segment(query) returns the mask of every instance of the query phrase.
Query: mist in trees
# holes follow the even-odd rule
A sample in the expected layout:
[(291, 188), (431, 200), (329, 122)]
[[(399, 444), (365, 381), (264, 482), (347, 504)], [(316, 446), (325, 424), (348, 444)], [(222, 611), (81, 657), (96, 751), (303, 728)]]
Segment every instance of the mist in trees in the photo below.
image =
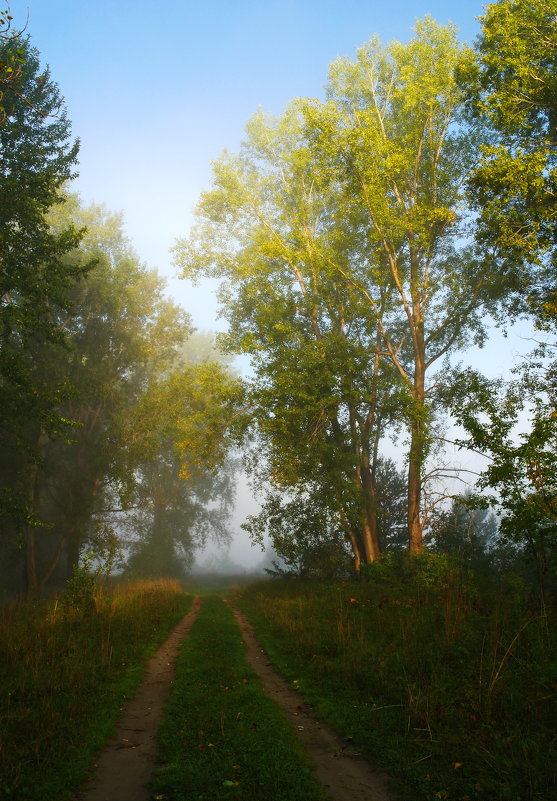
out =
[[(331, 65), (325, 100), (298, 99), (277, 119), (260, 111), (248, 122), (245, 141), (237, 156), (225, 152), (214, 165), (213, 186), (200, 197), (197, 224), (189, 238), (176, 243), (176, 257), (186, 277), (208, 276), (222, 280), (221, 305), (230, 327), (224, 341), (230, 352), (247, 353), (252, 357), (253, 376), (248, 383), (251, 428), (255, 442), (252, 473), (264, 496), (262, 513), (245, 525), (255, 539), (270, 536), (276, 551), (302, 571), (312, 548), (325, 550), (336, 541), (339, 559), (348, 541), (357, 571), (405, 536), (411, 554), (420, 554), (424, 537), (437, 548), (450, 546), (448, 517), (460, 518), (458, 490), (448, 494), (435, 482), (447, 469), (435, 470), (439, 424), (450, 413), (467, 433), (457, 444), (481, 451), (494, 464), (481, 477), (479, 488), (493, 486), (501, 495), (491, 495), (491, 503), (510, 510), (510, 481), (521, 504), (553, 529), (554, 404), (547, 345), (520, 385), (525, 405), (535, 412), (532, 434), (543, 450), (536, 463), (524, 456), (533, 444), (505, 438), (518, 389), (509, 387), (507, 398), (492, 394), (491, 406), (481, 406), (480, 379), (450, 370), (451, 356), (486, 342), (488, 322), (533, 313), (540, 328), (553, 326), (553, 134), (549, 132), (553, 109), (555, 13), (544, 5), (510, 1), (489, 6), (475, 52), (459, 44), (455, 30), (427, 18), (417, 23), (413, 39), (383, 47), (376, 37), (359, 49), (356, 59), (341, 58)], [(393, 497), (405, 486), (406, 500), (387, 515), (379, 485), (385, 437), (400, 433), (401, 426), (407, 431), (406, 480), (393, 477)], [(511, 513), (518, 525), (515, 544), (531, 537), (534, 522)], [(539, 33), (531, 67), (526, 54), (533, 29)], [(525, 484), (511, 469), (523, 457)], [(503, 514), (501, 534), (509, 529), (508, 515)], [(528, 482), (537, 486), (536, 506)], [(407, 524), (399, 524), (403, 505)]]
[[(556, 573), (555, 218), (555, 1), (505, 0), (487, 7), (475, 49), (460, 45), (454, 28), (423, 18), (407, 43), (381, 44), (377, 37), (331, 65), (324, 99), (297, 99), (278, 118), (258, 111), (247, 124), (245, 140), (238, 154), (223, 153), (213, 165), (213, 184), (200, 198), (195, 229), (174, 246), (175, 259), (185, 278), (219, 278), (221, 310), (229, 325), (216, 350), (211, 335), (193, 333), (190, 316), (166, 298), (160, 276), (142, 264), (123, 233), (121, 217), (100, 206), (84, 207), (69, 187), (79, 156), (61, 94), (27, 37), (3, 29), (0, 58), (0, 457), (1, 567), (6, 587), (35, 596), (47, 585), (69, 578), (86, 550), (135, 577), (162, 573), (182, 578), (191, 566), (195, 550), (211, 538), (226, 541), (239, 457), (249, 470), (263, 507), (243, 526), (256, 542), (270, 541), (283, 569), (305, 576), (359, 575), (386, 553), (452, 552), (469, 561), (529, 557), (542, 587)], [(522, 317), (532, 320), (540, 338), (508, 383), (495, 383), (454, 363), (462, 352), (484, 345), (493, 321), (501, 325)], [(447, 466), (439, 446), (448, 420), (457, 425), (456, 445), (482, 454), (487, 462), (471, 495), (440, 482), (459, 471)], [(238, 353), (251, 357), (250, 375), (240, 380), (226, 361)]]
[[(89, 265), (87, 275), (68, 291), (68, 311), (60, 321), (63, 342), (42, 344), (40, 366), (46, 385), (66, 387), (54, 410), (61, 421), (57, 431), (43, 430), (40, 450), (34, 466), (32, 502), (27, 509), (25, 550), (15, 544), (19, 534), (17, 518), (13, 517), (3, 542), (11, 551), (10, 573), (15, 590), (22, 580), (13, 566), (19, 563), (28, 591), (34, 594), (51, 580), (70, 576), (85, 549), (118, 564), (127, 553), (130, 575), (184, 575), (193, 558), (194, 549), (212, 535), (226, 536), (224, 521), (233, 496), (233, 462), (220, 466), (219, 442), (211, 442), (212, 466), (219, 465), (218, 483), (210, 468), (208, 452), (204, 468), (190, 469), (188, 481), (179, 475), (194, 458), (199, 462), (203, 434), (186, 450), (177, 420), (189, 410), (200, 418), (213, 402), (212, 421), (218, 419), (216, 393), (235, 381), (207, 347), (206, 337), (200, 340), (206, 354), (188, 362), (188, 347), (195, 349), (195, 338), (187, 315), (164, 297), (162, 279), (141, 265), (122, 232), (121, 219), (100, 207), (83, 209), (75, 196), (67, 196), (48, 217), (53, 231), (71, 225), (86, 228), (79, 247), (66, 256), (73, 265)], [(13, 465), (14, 454), (7, 447), (2, 450), (6, 466)]]
[(165, 297), (163, 280), (141, 264), (123, 233), (121, 215), (110, 214), (102, 205), (86, 208), (65, 187), (76, 165), (78, 144), (73, 141), (60, 92), (27, 39), (6, 34), (2, 40), (2, 64), (12, 71), (2, 85), (3, 120), (0, 129), (1, 158), (0, 185), (1, 282), (0, 405), (0, 498), (2, 506), (1, 572), (4, 589), (36, 596), (47, 584), (69, 578), (86, 549), (113, 566), (127, 558), (133, 574), (183, 575), (192, 560), (194, 548), (212, 536), (226, 537), (225, 518), (232, 502), (234, 462), (227, 458), (225, 419), (239, 394), (238, 383), (204, 336), (196, 342), (188, 315)]

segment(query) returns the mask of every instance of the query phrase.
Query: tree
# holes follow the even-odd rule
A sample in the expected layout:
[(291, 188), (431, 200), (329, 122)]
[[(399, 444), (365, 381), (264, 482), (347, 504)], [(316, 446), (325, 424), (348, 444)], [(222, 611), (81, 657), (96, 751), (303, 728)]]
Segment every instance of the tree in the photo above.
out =
[(524, 549), (534, 560), (542, 589), (555, 556), (557, 416), (555, 342), (555, 324), (557, 320), (556, 244), (557, 136), (557, 3), (553, 0), (507, 0), (487, 6), (475, 59), (462, 74), (462, 81), (467, 82), (471, 115), (480, 121), (489, 137), (477, 168), (470, 174), (470, 193), (478, 215), (477, 238), (488, 259), (508, 281), (513, 290), (506, 308), (512, 314), (529, 313), (545, 338), (514, 372), (518, 377), (507, 385), (494, 386), (472, 372), (459, 376), (455, 386), (454, 412), (468, 434), (467, 444), (485, 453), (490, 459), (479, 485), (494, 490), (501, 513), (501, 536), (518, 549)]
[(381, 551), (399, 551), (405, 548), (408, 540), (407, 517), (407, 499), (408, 495), (407, 478), (403, 471), (398, 469), (392, 459), (386, 458), (380, 458), (377, 464), (376, 479), (378, 506), (378, 526)]
[[(353, 554), (353, 573), (359, 574), (363, 560), (357, 558), (360, 552), (354, 549), (353, 537), (358, 523), (349, 524), (342, 512), (348, 507), (339, 505), (331, 488), (321, 478), (312, 482), (298, 483), (284, 492), (275, 490), (268, 492), (259, 514), (249, 517), (242, 527), (249, 533), (252, 539), (262, 547), (269, 541), (275, 554), (283, 563), (281, 571), (298, 575), (326, 577), (345, 576), (350, 572), (347, 560), (347, 546)], [(402, 548), (406, 543), (406, 505), (407, 489), (405, 476), (397, 470), (392, 460), (378, 457), (374, 469), (378, 534), (381, 552)]]
[(478, 482), (479, 488), (495, 491), (489, 499), (500, 515), (499, 540), (527, 553), (535, 566), (540, 588), (544, 590), (548, 574), (555, 572), (557, 556), (557, 368), (555, 360), (549, 362), (531, 357), (526, 369), (518, 368), (519, 379), (507, 384), (491, 382), (471, 370), (461, 373), (452, 383), (453, 413), (467, 435), (460, 443), (465, 447), (471, 447), (488, 457), (488, 464)]
[[(234, 465), (228, 454), (235, 444), (229, 423), (242, 399), (242, 385), (216, 357), (207, 336), (191, 339), (192, 331), (188, 315), (163, 296), (164, 281), (141, 264), (122, 231), (121, 215), (110, 215), (103, 206), (82, 207), (77, 196), (70, 195), (47, 215), (52, 231), (64, 230), (70, 223), (87, 229), (78, 248), (65, 257), (74, 264), (96, 263), (71, 291), (71, 313), (58, 317), (65, 330), (65, 343), (43, 343), (31, 351), (37, 375), (40, 369), (53, 388), (65, 380), (67, 387), (53, 411), (63, 423), (56, 432), (44, 432), (40, 458), (33, 475), (32, 517), (27, 522), (24, 554), (27, 590), (34, 595), (50, 581), (70, 577), (84, 549), (112, 550), (126, 542), (132, 549), (132, 566), (135, 574), (154, 569), (153, 559), (165, 557), (158, 568), (177, 571), (191, 559), (192, 548), (208, 536), (225, 537), (225, 517), (232, 501)], [(6, 473), (17, 454), (5, 447)], [(10, 547), (18, 531), (5, 544)], [(134, 537), (127, 536), (133, 526)]]
[(379, 552), (374, 476), (379, 440), (390, 416), (399, 381), (377, 355), (379, 335), (374, 319), (362, 314), (362, 304), (353, 287), (343, 279), (338, 266), (359, 255), (358, 215), (330, 182), (327, 187), (312, 165), (304, 131), (304, 117), (295, 103), (277, 120), (258, 113), (248, 125), (248, 140), (238, 158), (225, 154), (215, 166), (215, 188), (202, 197), (199, 207), (200, 224), (190, 241), (177, 244), (177, 257), (186, 275), (195, 276), (205, 272), (227, 280), (222, 296), (231, 328), (225, 340), (228, 349), (253, 355), (253, 375), (248, 394), (251, 420), (257, 427), (257, 452), (266, 456), (257, 462), (261, 481), (269, 481), (274, 489), (303, 495), (305, 486), (318, 493), (352, 544), (356, 565), (378, 558)]
[(496, 517), (488, 507), (478, 508), (471, 492), (459, 497), (454, 497), (450, 507), (442, 510), (437, 509), (430, 523), (427, 535), (428, 550), (439, 553), (447, 553), (457, 555), (468, 563), (477, 563), (487, 560), (488, 552), (495, 544), (498, 529)]
[[(41, 455), (32, 472), (32, 496), (29, 500), (29, 519), (24, 523), (27, 590), (33, 595), (53, 577), (71, 576), (84, 543), (107, 542), (111, 529), (108, 519), (101, 513), (108, 500), (122, 502), (126, 488), (133, 484), (135, 467), (127, 457), (127, 421), (153, 375), (169, 369), (191, 329), (186, 315), (163, 297), (163, 283), (157, 275), (141, 266), (122, 233), (121, 220), (100, 207), (82, 209), (76, 196), (67, 196), (64, 204), (58, 204), (47, 216), (53, 234), (72, 225), (88, 229), (78, 248), (64, 257), (76, 269), (93, 261), (95, 265), (79, 283), (67, 291), (70, 310), (52, 308), (52, 319), (64, 332), (63, 342), (35, 342), (28, 352), (35, 379), (40, 375), (56, 400), (51, 413), (61, 421), (57, 429), (41, 429)], [(5, 443), (6, 469), (19, 456)], [(63, 384), (65, 392), (55, 392)], [(38, 423), (31, 417), (30, 427)]]
[(166, 452), (161, 442), (161, 452), (151, 461), (138, 466), (136, 486), (130, 510), (122, 517), (121, 526), (127, 535), (123, 542), (130, 552), (126, 566), (126, 575), (143, 578), (164, 576), (184, 579), (191, 568), (196, 550), (204, 545), (209, 538), (218, 542), (227, 542), (230, 538), (228, 522), (234, 498), (236, 464), (233, 459), (224, 460), (217, 473), (208, 469), (184, 480), (180, 475), (181, 463), (172, 443), (168, 442)]
[(170, 370), (153, 374), (147, 388), (128, 420), (128, 454), (134, 467), (134, 489), (125, 524), (133, 533), (127, 571), (131, 575), (174, 575), (183, 577), (193, 563), (194, 551), (210, 538), (222, 542), (229, 540), (228, 520), (234, 499), (236, 460), (232, 454), (237, 443), (233, 424), (243, 401), (243, 386), (241, 380), (234, 376), (215, 349), (212, 336), (195, 334), (186, 340)]
[(367, 306), (369, 317), (376, 319), (381, 333), (381, 357), (390, 359), (409, 395), (405, 413), (411, 436), (408, 458), (408, 530), (411, 553), (419, 553), (422, 548), (422, 487), (424, 467), (430, 444), (431, 409), (427, 374), (440, 359), (471, 340), (481, 343), (483, 335), (480, 311), (489, 300), (488, 284), (493, 295), (503, 290), (499, 282), (490, 282), (471, 248), (466, 246), (467, 214), (462, 184), (478, 153), (472, 133), (460, 123), (464, 96), (453, 75), (466, 58), (466, 50), (458, 45), (454, 28), (440, 26), (428, 18), (416, 24), (416, 36), (406, 46), (395, 42), (383, 50), (376, 39), (359, 50), (356, 63), (343, 58), (331, 66), (327, 103), (308, 103), (306, 110), (308, 137), (318, 169), (328, 171), (331, 182), (342, 185), (347, 201), (358, 207), (365, 222), (362, 257), (344, 266), (343, 277)]
[(488, 6), (482, 19), (482, 31), (478, 44), (476, 61), (463, 73), (473, 113), (487, 127), (491, 141), (482, 147), (482, 157), (471, 177), (471, 191), (479, 214), (478, 235), (481, 246), (500, 261), (499, 268), (514, 273), (517, 290), (533, 302), (536, 314), (543, 316), (543, 304), (550, 300), (555, 308), (555, 270), (556, 220), (554, 199), (557, 187), (557, 4), (555, 0), (506, 0)]
[[(0, 57), (0, 125), (8, 118), (4, 103), (10, 104), (10, 96), (16, 88), (16, 84), (19, 79), (22, 65), (24, 61), (24, 49), (18, 45), (24, 31), (13, 28), (13, 19), (9, 7), (0, 11), (0, 46), (2, 50)], [(16, 48), (4, 48), (9, 44), (17, 43)]]
[(60, 188), (72, 176), (79, 144), (71, 141), (70, 127), (58, 88), (51, 79), (48, 69), (41, 70), (37, 53), (26, 39), (2, 37), (0, 44), (0, 62), (4, 64), (18, 63), (2, 98), (6, 116), (0, 128), (0, 430), (3, 450), (18, 456), (10, 470), (11, 478), (4, 486), (0, 502), (6, 520), (25, 521), (33, 507), (34, 475), (41, 456), (45, 436), (58, 430), (62, 422), (56, 410), (67, 388), (64, 381), (56, 387), (46, 375), (36, 354), (46, 348), (64, 343), (67, 338), (62, 321), (67, 316), (70, 306), (70, 291), (89, 268), (90, 264), (73, 262), (64, 258), (79, 242), (81, 233), (71, 225), (55, 233), (50, 227), (45, 214), (61, 201)]
[(464, 97), (452, 74), (467, 54), (457, 43), (455, 32), (428, 19), (417, 24), (417, 36), (406, 45), (394, 43), (383, 50), (376, 39), (359, 50), (357, 61), (339, 60), (331, 66), (327, 101), (297, 101), (276, 121), (258, 113), (248, 125), (248, 138), (238, 158), (224, 154), (215, 167), (213, 190), (202, 195), (198, 211), (200, 223), (189, 242), (178, 243), (177, 254), (186, 276), (208, 274), (225, 280), (221, 296), (230, 325), (229, 348), (253, 354), (255, 418), (271, 465), (268, 473), (275, 486), (285, 490), (311, 480), (327, 487), (352, 540), (356, 558), (372, 562), (379, 554), (375, 475), (381, 435), (394, 419), (404, 419), (410, 430), (407, 523), (411, 550), (418, 554), (422, 547), (422, 485), (425, 460), (429, 452), (431, 407), (427, 377), (433, 364), (473, 338), (483, 341), (481, 310), (501, 286), (489, 277), (470, 248), (462, 245), (467, 220), (463, 183), (477, 153), (472, 135), (459, 123)]

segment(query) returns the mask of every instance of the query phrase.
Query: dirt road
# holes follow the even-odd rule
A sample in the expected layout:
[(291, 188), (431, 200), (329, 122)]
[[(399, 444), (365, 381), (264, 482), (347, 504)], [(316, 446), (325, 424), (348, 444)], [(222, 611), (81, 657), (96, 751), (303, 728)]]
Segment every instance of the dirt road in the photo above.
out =
[(315, 775), (318, 781), (322, 783), (333, 801), (390, 801), (391, 797), (386, 790), (386, 776), (374, 771), (355, 749), (327, 726), (317, 720), (312, 710), (272, 667), (256, 640), (251, 626), (243, 614), (229, 603), (239, 625), (248, 648), (247, 657), (253, 668), (260, 677), (267, 694), (279, 705), (296, 730), (301, 741), (315, 767)]
[[(76, 797), (74, 801), (150, 801), (147, 785), (154, 773), (157, 750), (157, 734), (164, 704), (173, 682), (175, 663), (181, 644), (193, 625), (201, 604), (201, 598), (196, 598), (191, 610), (173, 631), (148, 664), (146, 678), (137, 691), (136, 696), (125, 705), (115, 736), (102, 751), (96, 766), (96, 773), (89, 787)], [(274, 671), (256, 640), (252, 628), (243, 614), (230, 604), (247, 646), (247, 659), (261, 679), (266, 691), (281, 708), (294, 727), (315, 768), (316, 779), (324, 785), (332, 801), (392, 801), (386, 789), (386, 777), (375, 772), (348, 743), (344, 742), (328, 727), (318, 721), (310, 708), (288, 684)]]
[(147, 665), (146, 677), (134, 697), (124, 705), (115, 736), (102, 751), (97, 762), (95, 776), (89, 787), (76, 797), (75, 801), (149, 801), (150, 795), (146, 787), (153, 774), (157, 750), (157, 734), (164, 704), (170, 690), (174, 676), (176, 659), (182, 643), (196, 619), (201, 603), (200, 598), (196, 598), (190, 611), (175, 628)]

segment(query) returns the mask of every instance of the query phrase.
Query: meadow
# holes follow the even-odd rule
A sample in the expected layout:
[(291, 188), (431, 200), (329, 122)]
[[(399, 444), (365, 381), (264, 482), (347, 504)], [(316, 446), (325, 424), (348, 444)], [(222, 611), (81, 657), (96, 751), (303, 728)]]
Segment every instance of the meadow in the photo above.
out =
[(393, 776), (399, 798), (465, 801), (484, 798), (493, 801), (530, 801), (556, 798), (557, 745), (556, 732), (557, 647), (555, 611), (540, 603), (515, 576), (497, 583), (441, 560), (425, 559), (411, 565), (379, 566), (369, 581), (324, 583), (290, 580), (272, 581), (244, 589), (237, 601), (255, 627), (257, 637), (277, 668), (305, 695), (320, 716), (358, 747), (372, 762)]
[(182, 593), (177, 583), (168, 581), (146, 582), (119, 586), (110, 591), (95, 587), (82, 575), (60, 599), (36, 604), (11, 604), (0, 607), (0, 797), (9, 801), (61, 801), (70, 798), (87, 777), (96, 754), (110, 735), (124, 699), (130, 696), (142, 678), (146, 661), (191, 606), (192, 598)]
[[(541, 602), (516, 575), (497, 580), (475, 574), (442, 558), (378, 565), (364, 581), (325, 582), (274, 579), (229, 591), (254, 626), (260, 643), (276, 667), (313, 706), (318, 717), (334, 728), (379, 769), (392, 775), (392, 796), (403, 801), (472, 801), (549, 801), (556, 797), (557, 742), (556, 738), (557, 638), (555, 608)], [(0, 611), (0, 796), (8, 801), (65, 801), (86, 781), (97, 753), (110, 735), (124, 699), (132, 695), (143, 675), (145, 662), (190, 607), (193, 599), (174, 582), (143, 582), (102, 591), (85, 582), (72, 584), (60, 600), (4, 606)], [(179, 654), (176, 679), (160, 732), (159, 768), (151, 788), (154, 799), (232, 801), (249, 798), (268, 801), (320, 801), (323, 790), (315, 784), (295, 734), (246, 662), (240, 631), (223, 599), (213, 594), (204, 598), (201, 611)]]

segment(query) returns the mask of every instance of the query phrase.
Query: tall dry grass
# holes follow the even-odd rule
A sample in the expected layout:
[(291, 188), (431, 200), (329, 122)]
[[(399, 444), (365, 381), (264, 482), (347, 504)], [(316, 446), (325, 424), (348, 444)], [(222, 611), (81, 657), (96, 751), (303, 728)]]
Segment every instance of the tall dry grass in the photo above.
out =
[(190, 605), (192, 599), (182, 594), (176, 582), (158, 581), (132, 584), (70, 593), (57, 600), (35, 604), (6, 604), (0, 610), (0, 796), (7, 799), (47, 801), (68, 798), (85, 776), (96, 751), (108, 736), (123, 700), (130, 693), (141, 678), (146, 659)]
[(246, 590), (240, 602), (255, 624), (260, 638), (282, 670), (308, 694), (324, 716), (377, 760), (404, 777), (413, 799), (462, 799), (483, 798), (521, 801), (557, 798), (556, 772), (557, 756), (555, 690), (557, 686), (557, 627), (554, 612), (529, 605), (525, 587), (481, 584), (467, 571), (438, 563), (428, 576), (387, 569), (368, 583), (314, 584), (275, 581)]

